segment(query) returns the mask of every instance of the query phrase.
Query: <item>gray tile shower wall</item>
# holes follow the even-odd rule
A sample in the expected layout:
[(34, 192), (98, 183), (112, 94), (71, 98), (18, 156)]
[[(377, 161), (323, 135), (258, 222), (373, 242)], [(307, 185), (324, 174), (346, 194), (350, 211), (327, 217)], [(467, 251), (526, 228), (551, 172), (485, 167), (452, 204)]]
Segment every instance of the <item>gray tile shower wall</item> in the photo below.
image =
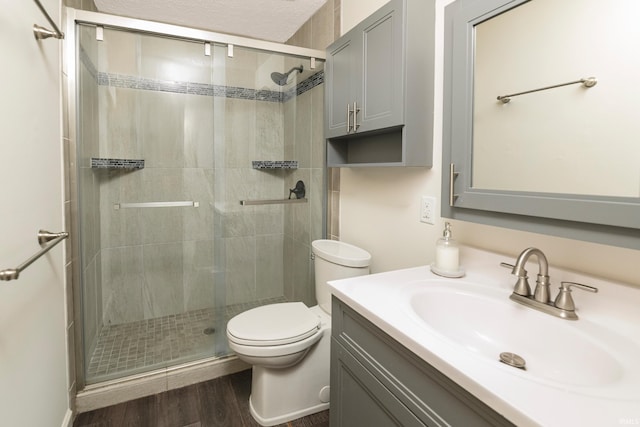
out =
[[(327, 46), (340, 37), (341, 27), (341, 0), (329, 0), (288, 40), (286, 44), (316, 49), (325, 50)], [(326, 179), (328, 198), (325, 212), (326, 218), (327, 238), (338, 240), (340, 235), (339, 226), (340, 174), (340, 168), (328, 169)], [(321, 142), (313, 142), (312, 147), (315, 151), (320, 149), (320, 153), (315, 153), (314, 159), (323, 159), (324, 142), (321, 138)], [(312, 224), (322, 226), (323, 220), (318, 220), (314, 218)], [(323, 99), (319, 96), (313, 98), (321, 103)], [(321, 121), (317, 120), (313, 125), (322, 125)], [(312, 215), (317, 215), (316, 210), (312, 210)], [(322, 104), (316, 111), (322, 111)], [(313, 168), (323, 168), (314, 164)]]

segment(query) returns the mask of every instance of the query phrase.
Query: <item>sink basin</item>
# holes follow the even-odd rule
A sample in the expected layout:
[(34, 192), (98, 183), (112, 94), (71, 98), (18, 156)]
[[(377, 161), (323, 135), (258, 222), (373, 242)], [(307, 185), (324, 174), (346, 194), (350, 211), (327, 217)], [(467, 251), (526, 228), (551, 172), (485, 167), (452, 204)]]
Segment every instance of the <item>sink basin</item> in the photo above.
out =
[[(634, 360), (640, 360), (640, 350), (637, 345), (614, 332), (582, 318), (577, 321), (563, 320), (518, 304), (508, 299), (508, 291), (471, 282), (435, 279), (416, 282), (407, 285), (400, 293), (402, 302), (407, 305), (406, 314), (421, 325), (460, 350), (468, 352), (500, 369), (509, 370), (523, 378), (549, 383), (569, 389), (589, 389), (610, 395), (622, 384), (633, 384), (640, 376)], [(499, 355), (504, 352), (514, 353), (523, 358), (526, 364), (524, 370), (501, 363)], [(628, 387), (621, 387), (619, 397), (630, 398)]]

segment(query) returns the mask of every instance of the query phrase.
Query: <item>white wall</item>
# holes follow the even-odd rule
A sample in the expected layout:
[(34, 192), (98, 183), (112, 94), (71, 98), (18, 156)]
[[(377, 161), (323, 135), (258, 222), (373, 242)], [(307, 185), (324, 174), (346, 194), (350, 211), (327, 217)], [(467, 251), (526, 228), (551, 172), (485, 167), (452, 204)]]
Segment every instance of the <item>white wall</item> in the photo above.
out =
[[(411, 266), (428, 264), (433, 261), (435, 241), (441, 236), (443, 219), (435, 226), (419, 223), (419, 200), (422, 195), (435, 195), (442, 202), (440, 195), (442, 139), (442, 104), (443, 28), (444, 6), (453, 0), (437, 0), (436, 37), (434, 149), (434, 167), (430, 169), (393, 169), (389, 168), (351, 169), (342, 169), (341, 181), (340, 220), (341, 240), (363, 247), (372, 254), (372, 272), (378, 272)], [(454, 238), (466, 244), (506, 254), (507, 258), (515, 258), (520, 251), (529, 246), (537, 246), (546, 253), (552, 265), (563, 267), (640, 286), (640, 280), (634, 265), (639, 258), (639, 251), (577, 241), (452, 220)], [(345, 33), (385, 2), (364, 0), (342, 0), (342, 28)]]
[[(40, 249), (35, 237), (40, 227), (55, 232), (63, 230), (63, 198), (60, 89), (60, 59), (61, 41), (53, 39), (37, 42), (34, 38), (32, 28), (34, 23), (49, 26), (34, 2), (1, 0), (0, 5), (3, 14), (0, 47), (3, 56), (0, 78), (3, 84), (3, 95), (0, 104), (0, 120), (2, 132), (0, 147), (0, 190), (3, 196), (0, 211), (0, 233), (2, 240), (0, 247), (0, 269), (16, 267)], [(22, 272), (18, 280), (0, 283), (0, 424), (8, 426), (67, 426), (70, 420), (67, 377), (63, 243)], [(56, 22), (60, 22), (60, 0), (47, 0), (42, 2)]]
[(341, 0), (341, 34), (344, 34), (376, 10), (388, 2), (388, 0)]

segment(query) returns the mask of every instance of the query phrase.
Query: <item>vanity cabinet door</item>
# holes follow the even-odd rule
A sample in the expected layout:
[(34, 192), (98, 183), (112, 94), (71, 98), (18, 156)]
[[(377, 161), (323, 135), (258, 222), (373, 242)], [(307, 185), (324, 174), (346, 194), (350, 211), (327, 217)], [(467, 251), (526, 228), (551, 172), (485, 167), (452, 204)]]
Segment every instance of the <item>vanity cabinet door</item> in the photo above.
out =
[[(425, 425), (410, 411), (372, 375), (347, 351), (336, 341), (332, 339), (332, 352), (331, 387), (332, 393), (331, 400), (330, 423), (332, 427), (364, 427), (383, 426), (424, 427)], [(333, 391), (337, 391), (338, 397)]]
[[(495, 427), (500, 426), (514, 426), (508, 420), (429, 364), (420, 358), (334, 296), (332, 308), (331, 381), (331, 426), (382, 426), (398, 424), (403, 425)], [(387, 423), (360, 424), (354, 419), (361, 403), (372, 413), (384, 412), (386, 418), (393, 422)], [(340, 424), (343, 417), (355, 424)]]

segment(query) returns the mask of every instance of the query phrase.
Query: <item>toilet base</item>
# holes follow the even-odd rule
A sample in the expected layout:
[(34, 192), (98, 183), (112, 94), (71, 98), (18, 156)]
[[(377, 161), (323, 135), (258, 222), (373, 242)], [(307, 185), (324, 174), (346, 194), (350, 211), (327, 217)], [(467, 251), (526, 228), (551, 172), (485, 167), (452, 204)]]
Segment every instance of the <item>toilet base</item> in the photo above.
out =
[[(261, 426), (271, 426), (284, 423), (311, 414), (325, 410), (329, 408), (329, 387), (330, 343), (331, 337), (330, 318), (326, 313), (322, 313), (321, 339), (311, 347), (308, 353), (301, 362), (291, 367), (280, 369), (254, 365), (252, 373), (252, 384), (250, 400), (250, 413)], [(312, 310), (321, 310), (316, 306)]]
[(329, 409), (329, 403), (323, 403), (319, 405), (288, 413), (276, 417), (264, 418), (255, 411), (253, 404), (251, 397), (250, 396), (249, 403), (251, 416), (262, 426), (272, 426), (282, 424), (302, 417)]

